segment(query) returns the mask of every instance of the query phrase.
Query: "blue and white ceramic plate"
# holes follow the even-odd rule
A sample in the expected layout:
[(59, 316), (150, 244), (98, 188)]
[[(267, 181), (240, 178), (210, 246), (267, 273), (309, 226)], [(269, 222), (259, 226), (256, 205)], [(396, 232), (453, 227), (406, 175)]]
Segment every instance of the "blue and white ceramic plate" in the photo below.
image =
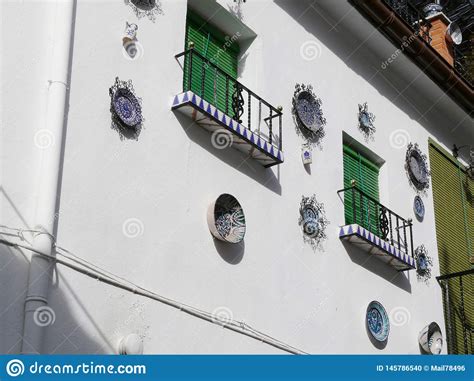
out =
[(424, 274), (428, 269), (428, 265), (426, 256), (424, 254), (420, 254), (417, 258), (417, 269), (419, 273)]
[(305, 234), (309, 236), (316, 236), (318, 233), (320, 228), (319, 225), (319, 214), (317, 210), (311, 205), (306, 205), (301, 212), (303, 220), (303, 229)]
[(407, 161), (409, 176), (412, 182), (417, 189), (420, 190), (427, 188), (429, 181), (429, 172), (427, 164), (424, 157), (416, 146), (414, 148), (410, 149), (408, 153)]
[(425, 213), (425, 209), (424, 204), (420, 196), (417, 195), (414, 200), (414, 204), (413, 206), (415, 215), (419, 221), (423, 220)]
[(142, 10), (152, 10), (156, 5), (156, 0), (131, 0), (132, 3), (137, 7)]
[(359, 118), (361, 125), (368, 129), (372, 126), (371, 125), (369, 116), (368, 112), (362, 111), (360, 114)]
[(209, 228), (214, 237), (225, 242), (232, 243), (240, 243), (244, 238), (246, 230), (246, 225), (245, 216), (242, 207), (235, 197), (229, 194), (221, 194), (214, 203), (211, 204), (208, 213), (208, 222)]
[(115, 93), (113, 99), (113, 104), (114, 110), (117, 115), (122, 122), (126, 125), (130, 127), (134, 127), (142, 122), (142, 116), (140, 103), (136, 97), (132, 92), (127, 89), (123, 88), (119, 88)]
[(369, 305), (367, 309), (366, 317), (366, 321), (368, 329), (373, 338), (380, 342), (385, 342), (388, 338), (390, 329), (390, 325), (388, 316), (385, 309), (380, 303), (376, 301), (372, 301)]
[(298, 117), (305, 128), (313, 132), (317, 132), (323, 125), (322, 116), (321, 105), (315, 97), (308, 91), (303, 91), (298, 94), (296, 101), (296, 110)]

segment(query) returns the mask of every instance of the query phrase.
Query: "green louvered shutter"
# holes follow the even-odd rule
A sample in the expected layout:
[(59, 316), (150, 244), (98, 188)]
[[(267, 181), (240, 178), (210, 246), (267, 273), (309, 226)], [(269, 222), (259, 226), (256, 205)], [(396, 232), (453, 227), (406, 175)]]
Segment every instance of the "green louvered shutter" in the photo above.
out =
[[(212, 66), (206, 65), (204, 61), (196, 55), (193, 56), (192, 69), (192, 77), (191, 90), (199, 96), (203, 95), (204, 99), (214, 105), (225, 113), (227, 105), (230, 112), (234, 81), (237, 77), (238, 69), (238, 61), (239, 47), (237, 42), (231, 42), (230, 38), (196, 14), (188, 10), (185, 47), (187, 49), (190, 42), (194, 42), (194, 49), (208, 59), (234, 80), (229, 80), (228, 101), (226, 106), (226, 77)], [(185, 91), (189, 88), (189, 59), (185, 59), (184, 78), (183, 82)]]
[[(469, 179), (457, 160), (437, 144), (430, 140), (429, 153), (432, 178), (433, 195), (440, 273), (444, 275), (471, 269), (470, 257), (474, 255), (474, 181)], [(453, 353), (464, 353), (464, 335), (462, 327), (460, 314), (461, 292), (458, 277), (449, 281), (451, 323), (454, 335), (450, 343)], [(474, 327), (474, 276), (463, 277), (464, 302), (466, 323)], [(448, 310), (447, 301), (443, 299), (446, 321), (448, 320)], [(468, 348), (473, 354), (473, 344), (471, 340), (468, 344)]]
[[(379, 173), (379, 167), (365, 156), (344, 144), (343, 149), (344, 179), (344, 188), (350, 187), (352, 180), (356, 180), (358, 188), (379, 202), (379, 185), (378, 181)], [(356, 193), (355, 203), (352, 202), (352, 195), (350, 191), (345, 194), (345, 218), (346, 224), (358, 223), (368, 229), (375, 234), (379, 235), (378, 228), (378, 218), (377, 207), (374, 203), (365, 201), (367, 199), (360, 200), (359, 194)], [(354, 205), (356, 214), (356, 221), (354, 221)]]

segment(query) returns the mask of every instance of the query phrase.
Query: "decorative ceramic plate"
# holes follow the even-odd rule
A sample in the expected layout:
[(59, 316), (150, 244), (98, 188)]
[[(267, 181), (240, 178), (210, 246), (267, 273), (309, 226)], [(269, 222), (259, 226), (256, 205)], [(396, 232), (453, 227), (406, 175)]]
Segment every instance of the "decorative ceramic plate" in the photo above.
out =
[(134, 5), (140, 9), (145, 10), (152, 10), (156, 5), (156, 0), (131, 0), (131, 1)]
[(296, 109), (297, 115), (303, 126), (312, 132), (317, 132), (323, 125), (321, 118), (322, 115), (320, 102), (317, 100), (311, 92), (305, 90), (300, 92), (297, 96), (296, 101)]
[(443, 339), (441, 331), (439, 329), (434, 332), (430, 338), (428, 345), (431, 353), (435, 355), (437, 355), (441, 353), (443, 345)]
[(113, 97), (113, 107), (116, 114), (122, 122), (126, 125), (130, 127), (134, 127), (142, 122), (141, 106), (137, 98), (131, 91), (126, 88), (118, 88)]
[(163, 13), (161, 6), (161, 2), (158, 0), (125, 0), (125, 3), (129, 5), (133, 10), (138, 18), (147, 17), (154, 22), (157, 16)]
[(440, 327), (436, 322), (433, 322), (423, 328), (418, 337), (419, 343), (425, 353), (432, 354), (436, 355), (441, 353), (443, 346), (443, 338)]
[(429, 172), (427, 164), (426, 159), (419, 149), (417, 145), (411, 145), (410, 143), (407, 153), (406, 162), (407, 169), (410, 179), (415, 187), (419, 190), (422, 190), (428, 187), (429, 183)]
[(417, 258), (417, 269), (419, 273), (425, 273), (428, 269), (428, 264), (426, 256), (424, 254), (420, 254)]
[(371, 127), (370, 119), (368, 113), (364, 111), (363, 110), (360, 114), (360, 121), (363, 126), (368, 129), (369, 128)]
[(310, 236), (314, 236), (318, 232), (320, 227), (319, 224), (319, 214), (317, 210), (311, 205), (307, 203), (301, 211), (303, 222), (303, 227), (304, 233)]
[(214, 237), (222, 241), (232, 243), (240, 243), (244, 238), (246, 230), (246, 225), (245, 216), (242, 208), (236, 198), (229, 194), (221, 194), (210, 206), (208, 212), (208, 222), (209, 228)]
[(414, 256), (416, 263), (416, 268), (417, 278), (426, 282), (431, 278), (431, 268), (433, 264), (432, 258), (429, 256), (428, 251), (425, 246), (422, 244), (415, 248)]
[(385, 309), (380, 303), (376, 301), (372, 301), (369, 305), (367, 309), (366, 317), (366, 321), (368, 329), (373, 338), (380, 342), (385, 342), (388, 338), (390, 329), (390, 325), (388, 316)]
[(359, 129), (368, 137), (374, 134), (376, 130), (375, 126), (374, 125), (375, 118), (374, 114), (368, 111), (368, 105), (366, 101), (365, 103), (361, 105), (361, 104), (358, 105), (359, 109), (358, 117), (359, 125)]
[(424, 204), (420, 196), (416, 195), (414, 199), (414, 204), (413, 206), (415, 215), (419, 221), (422, 221), (424, 217), (425, 213), (425, 209)]

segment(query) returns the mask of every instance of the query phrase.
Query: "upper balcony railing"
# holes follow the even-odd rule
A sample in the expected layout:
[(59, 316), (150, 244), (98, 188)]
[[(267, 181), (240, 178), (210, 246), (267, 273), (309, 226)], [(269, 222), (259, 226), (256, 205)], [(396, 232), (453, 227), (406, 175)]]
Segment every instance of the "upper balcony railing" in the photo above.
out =
[(404, 21), (408, 23), (417, 34), (430, 44), (431, 42), (431, 38), (429, 32), (431, 25), (429, 21), (425, 19), (423, 12), (408, 0), (383, 0), (386, 4), (390, 6)]
[[(355, 186), (353, 186), (339, 190), (337, 194), (344, 193), (344, 202), (346, 210), (346, 224), (357, 224), (365, 228), (376, 235), (383, 240), (388, 242), (394, 247), (413, 258), (413, 245), (412, 221), (403, 218)], [(347, 211), (351, 211), (351, 215), (347, 215)]]
[[(409, 0), (383, 0), (388, 6), (412, 28), (414, 32), (418, 34), (425, 42), (431, 45), (432, 40), (430, 36), (431, 23), (426, 19), (423, 12)], [(472, 42), (468, 39), (458, 46), (453, 46), (454, 60), (454, 70), (472, 86), (474, 82), (472, 71), (473, 63), (473, 55)]]
[(184, 58), (183, 92), (190, 90), (251, 131), (256, 134), (282, 152), (282, 109), (274, 107), (223, 70), (210, 60), (193, 48), (191, 48), (176, 55), (176, 59)]
[(465, 42), (461, 43), (461, 45), (453, 47), (454, 53), (454, 67), (457, 72), (472, 85), (474, 85), (474, 78), (473, 74), (474, 62), (474, 48), (472, 40), (466, 40)]

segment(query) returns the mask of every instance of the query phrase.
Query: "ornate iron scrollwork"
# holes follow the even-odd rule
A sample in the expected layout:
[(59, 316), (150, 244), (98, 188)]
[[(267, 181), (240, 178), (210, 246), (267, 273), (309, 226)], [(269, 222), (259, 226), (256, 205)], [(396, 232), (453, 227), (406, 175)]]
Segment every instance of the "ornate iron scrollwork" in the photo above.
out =
[(234, 91), (232, 95), (232, 103), (233, 119), (239, 123), (242, 123), (241, 116), (243, 115), (244, 109), (243, 107), (244, 103), (244, 99), (242, 93), (243, 89), (241, 85), (237, 82), (235, 82), (233, 86), (234, 87)]
[(379, 226), (381, 237), (383, 240), (387, 240), (389, 232), (389, 221), (387, 215), (387, 210), (384, 206), (380, 208), (379, 221)]

